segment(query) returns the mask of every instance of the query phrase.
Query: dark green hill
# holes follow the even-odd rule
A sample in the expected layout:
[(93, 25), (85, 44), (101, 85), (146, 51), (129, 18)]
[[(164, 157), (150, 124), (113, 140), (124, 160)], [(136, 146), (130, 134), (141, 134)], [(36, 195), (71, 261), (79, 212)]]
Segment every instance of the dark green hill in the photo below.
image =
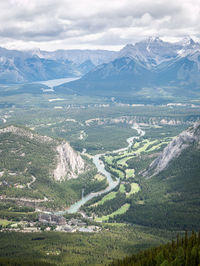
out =
[(174, 241), (166, 245), (159, 246), (159, 247), (147, 250), (126, 258), (110, 265), (115, 266), (156, 266), (154, 265), (163, 266), (198, 266), (200, 262), (200, 234), (193, 233), (189, 238), (186, 232), (184, 239), (183, 237), (181, 240), (178, 236), (176, 242)]
[[(156, 170), (154, 177), (151, 171), (144, 177), (140, 176), (140, 185), (141, 189), (137, 194), (133, 195), (130, 201), (131, 205), (129, 209), (124, 215), (116, 217), (117, 222), (124, 221), (153, 227), (170, 229), (191, 230), (193, 229), (198, 230), (200, 227), (200, 157), (199, 131), (200, 125), (196, 124), (197, 125), (196, 129), (192, 128), (182, 133), (166, 147), (161, 155), (154, 161), (158, 164), (152, 163)], [(135, 158), (128, 161), (127, 162), (130, 168), (135, 168), (136, 164)], [(168, 163), (163, 170), (161, 167), (164, 163), (164, 160), (168, 160)], [(169, 154), (170, 152), (169, 147), (173, 148), (170, 161)], [(142, 204), (138, 204), (139, 200), (143, 202)], [(176, 151), (177, 149), (177, 155), (173, 157)], [(158, 172), (159, 166), (162, 170)], [(192, 138), (187, 139), (188, 135)], [(186, 147), (183, 149), (179, 147)]]
[(69, 89), (81, 95), (117, 97), (120, 101), (128, 101), (136, 103), (136, 102), (149, 103), (159, 103), (176, 101), (184, 101), (187, 99), (194, 99), (200, 95), (199, 86), (200, 77), (199, 64), (200, 57), (199, 52), (194, 53), (194, 54), (182, 57), (173, 58), (167, 62), (162, 63), (155, 67), (150, 67), (130, 56), (122, 56), (106, 64), (103, 64), (97, 67), (78, 80), (63, 84), (55, 88), (55, 91), (61, 93), (69, 93)]
[(81, 198), (81, 191), (84, 186), (86, 195), (88, 193), (97, 186), (106, 186), (105, 182), (100, 182), (95, 179), (96, 169), (88, 160), (87, 162), (75, 151), (71, 147), (66, 141), (58, 140), (45, 136), (40, 135), (26, 128), (14, 126), (9, 126), (0, 129), (0, 192), (1, 202), (10, 202), (32, 207), (36, 207), (40, 206), (52, 208), (69, 206), (73, 202)]
[(151, 71), (150, 71), (133, 59), (128, 57), (121, 57), (123, 58), (118, 58), (113, 61), (109, 63), (98, 66), (96, 69), (90, 72), (84, 76), (79, 80), (65, 84), (59, 86), (55, 88), (56, 92), (60, 92), (64, 93), (67, 88), (73, 89), (77, 92), (83, 95), (87, 95), (116, 96), (122, 96), (126, 93), (130, 94), (136, 92), (138, 88), (142, 86), (147, 85), (149, 80), (151, 76)]

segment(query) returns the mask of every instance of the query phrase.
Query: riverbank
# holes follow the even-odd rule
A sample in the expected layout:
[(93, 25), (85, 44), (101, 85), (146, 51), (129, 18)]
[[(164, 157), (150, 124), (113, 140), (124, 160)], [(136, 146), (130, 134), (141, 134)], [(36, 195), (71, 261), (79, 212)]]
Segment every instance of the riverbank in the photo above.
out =
[[(103, 174), (107, 178), (108, 186), (106, 189), (96, 192), (93, 192), (84, 197), (80, 200), (71, 205), (67, 210), (55, 212), (56, 215), (63, 215), (66, 213), (70, 213), (72, 214), (78, 212), (81, 206), (82, 206), (87, 202), (95, 197), (105, 194), (113, 190), (120, 182), (120, 178), (119, 178), (115, 181), (112, 179), (111, 174), (105, 168), (105, 166), (103, 162), (100, 158), (106, 155), (106, 153), (102, 153), (104, 154), (98, 154), (94, 156), (91, 157), (99, 173)], [(125, 151), (129, 149), (132, 145), (135, 139), (139, 139), (141, 137), (145, 135), (145, 131), (140, 128), (138, 124), (133, 124), (132, 129), (136, 130), (138, 134), (138, 136), (134, 136), (126, 139), (128, 146), (124, 148), (117, 150), (112, 151), (112, 153), (124, 152)], [(85, 148), (82, 153), (85, 154), (86, 150)]]

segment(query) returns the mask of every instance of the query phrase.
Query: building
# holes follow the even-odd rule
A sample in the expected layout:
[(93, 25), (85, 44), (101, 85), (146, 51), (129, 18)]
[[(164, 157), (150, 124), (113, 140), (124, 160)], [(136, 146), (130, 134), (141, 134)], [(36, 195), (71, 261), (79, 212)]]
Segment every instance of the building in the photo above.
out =
[(66, 223), (66, 219), (62, 216), (53, 215), (53, 214), (40, 213), (39, 216), (39, 222), (44, 224), (59, 225), (65, 225)]

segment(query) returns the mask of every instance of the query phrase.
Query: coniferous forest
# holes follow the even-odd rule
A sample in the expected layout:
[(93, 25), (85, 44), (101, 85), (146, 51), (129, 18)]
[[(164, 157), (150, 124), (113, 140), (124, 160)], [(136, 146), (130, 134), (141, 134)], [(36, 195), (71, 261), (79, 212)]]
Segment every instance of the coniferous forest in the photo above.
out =
[(0, 266), (185, 266), (200, 266), (200, 23), (200, 0), (123, 0), (75, 0), (42, 0), (0, 0), (0, 211)]
[(169, 266), (195, 266), (200, 265), (200, 232), (196, 233), (193, 231), (190, 237), (186, 231), (184, 238), (180, 238), (178, 234), (176, 241), (172, 240), (172, 242), (161, 246), (144, 251), (126, 258), (120, 261), (115, 262), (110, 265), (113, 266)]

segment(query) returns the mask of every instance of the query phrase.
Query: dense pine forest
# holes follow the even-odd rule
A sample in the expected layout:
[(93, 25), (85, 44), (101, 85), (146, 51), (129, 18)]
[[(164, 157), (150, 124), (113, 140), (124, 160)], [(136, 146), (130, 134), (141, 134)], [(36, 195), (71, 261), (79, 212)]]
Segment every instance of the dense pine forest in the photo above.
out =
[(156, 266), (154, 265), (161, 266), (195, 266), (200, 265), (200, 231), (198, 234), (194, 232), (188, 237), (187, 231), (184, 237), (180, 238), (178, 234), (176, 241), (172, 240), (172, 242), (164, 245), (141, 252), (126, 258), (120, 261), (115, 262), (110, 266)]
[[(200, 232), (196, 233), (193, 231), (190, 236), (187, 231), (183, 237), (177, 236), (176, 240), (172, 240), (170, 243), (153, 248), (142, 251), (131, 256), (127, 257), (122, 260), (118, 260), (113, 262), (110, 266), (196, 266), (200, 265)], [(0, 266), (10, 265), (11, 266), (23, 266), (30, 265), (34, 266), (43, 265), (69, 265), (71, 260), (67, 260), (62, 262), (53, 260), (50, 263), (46, 260), (38, 260), (38, 258), (32, 254), (29, 259), (21, 256), (17, 258), (0, 257)], [(96, 258), (97, 260), (95, 264), (101, 265), (105, 265), (105, 263), (100, 263), (99, 258)], [(40, 241), (43, 239), (44, 235), (33, 239)], [(86, 265), (84, 260), (80, 260), (78, 265)], [(74, 265), (72, 261), (72, 265)]]

